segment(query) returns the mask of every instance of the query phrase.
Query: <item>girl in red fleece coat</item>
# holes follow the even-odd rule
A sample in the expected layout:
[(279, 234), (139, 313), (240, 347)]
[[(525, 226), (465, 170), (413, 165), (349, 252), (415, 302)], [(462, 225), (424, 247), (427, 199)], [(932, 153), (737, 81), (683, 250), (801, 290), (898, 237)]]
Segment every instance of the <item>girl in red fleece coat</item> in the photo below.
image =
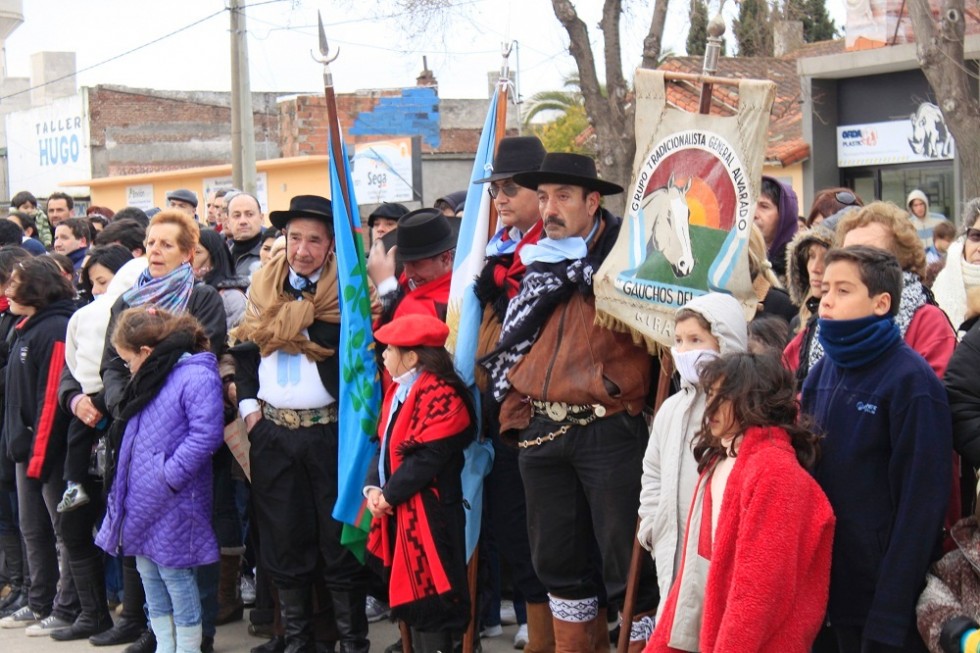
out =
[(804, 468), (813, 465), (818, 454), (817, 437), (797, 424), (798, 408), (791, 376), (772, 355), (735, 354), (716, 359), (702, 368), (701, 381), (709, 396), (704, 421), (694, 452), (701, 474), (690, 511), (680, 573), (669, 593), (663, 614), (644, 653), (681, 650), (708, 653), (808, 653), (824, 618), (827, 603), (834, 518), (828, 499)]

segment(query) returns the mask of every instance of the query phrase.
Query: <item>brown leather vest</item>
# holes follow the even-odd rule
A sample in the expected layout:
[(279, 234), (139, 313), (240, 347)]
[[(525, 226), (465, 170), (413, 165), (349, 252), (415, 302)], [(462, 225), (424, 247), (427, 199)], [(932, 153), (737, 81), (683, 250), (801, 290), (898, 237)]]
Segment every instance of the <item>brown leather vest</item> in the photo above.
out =
[(501, 411), (501, 431), (526, 428), (531, 418), (530, 399), (578, 404), (599, 404), (605, 407), (607, 417), (625, 410), (631, 415), (639, 415), (649, 392), (651, 379), (651, 358), (644, 347), (634, 344), (631, 334), (612, 331), (595, 325), (595, 297), (575, 292), (569, 301), (559, 306), (547, 320), (537, 340), (526, 356), (513, 367), (509, 374), (513, 389), (504, 401)]

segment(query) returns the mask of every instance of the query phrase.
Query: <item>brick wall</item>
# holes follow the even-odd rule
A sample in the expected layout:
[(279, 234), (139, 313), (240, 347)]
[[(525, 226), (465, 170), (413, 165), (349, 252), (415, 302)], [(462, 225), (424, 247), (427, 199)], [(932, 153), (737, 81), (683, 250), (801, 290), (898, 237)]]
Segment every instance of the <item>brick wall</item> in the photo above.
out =
[[(393, 136), (407, 136), (422, 135), (422, 154), (473, 154), (476, 150), (487, 108), (488, 100), (441, 100), (433, 87), (410, 87), (403, 89), (391, 89), (360, 91), (356, 94), (341, 94), (337, 96), (339, 118), (347, 144), (355, 144), (384, 140)], [(301, 95), (279, 101), (279, 131), (282, 156), (286, 157), (327, 153), (327, 116), (325, 100), (322, 95)], [(444, 107), (474, 104), (470, 113), (477, 116), (468, 126), (459, 125), (459, 120), (446, 121), (444, 115)]]
[[(87, 89), (93, 166), (93, 176), (98, 177), (122, 174), (132, 174), (229, 163), (231, 148), (230, 93), (161, 91), (102, 85)], [(276, 93), (253, 93), (253, 107), (257, 160), (280, 157)]]

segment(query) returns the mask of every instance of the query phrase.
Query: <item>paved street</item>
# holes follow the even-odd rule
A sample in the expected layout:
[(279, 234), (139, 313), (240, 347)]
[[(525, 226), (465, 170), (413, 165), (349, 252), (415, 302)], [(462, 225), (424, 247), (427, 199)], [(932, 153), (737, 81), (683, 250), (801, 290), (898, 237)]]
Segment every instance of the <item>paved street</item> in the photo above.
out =
[[(85, 640), (74, 642), (57, 642), (46, 637), (29, 638), (25, 636), (23, 629), (0, 629), (0, 653), (120, 653), (125, 646), (94, 648)], [(247, 620), (219, 627), (215, 645), (215, 653), (247, 653), (251, 648), (266, 641), (250, 636), (247, 632)], [(399, 636), (395, 625), (385, 621), (371, 624), (370, 635), (372, 642), (372, 651), (380, 653)], [(504, 626), (504, 634), (499, 637), (482, 640), (484, 653), (509, 653), (514, 651), (512, 644), (517, 626)]]

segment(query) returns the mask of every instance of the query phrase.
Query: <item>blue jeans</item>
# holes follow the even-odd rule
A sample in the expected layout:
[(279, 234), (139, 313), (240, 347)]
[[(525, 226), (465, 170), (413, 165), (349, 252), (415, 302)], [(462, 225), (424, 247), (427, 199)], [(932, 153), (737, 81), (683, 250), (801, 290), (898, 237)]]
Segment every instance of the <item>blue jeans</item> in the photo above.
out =
[(136, 564), (144, 585), (150, 618), (173, 615), (174, 623), (177, 627), (197, 626), (201, 624), (202, 617), (200, 599), (194, 568), (180, 569), (162, 567), (146, 557), (136, 556)]

